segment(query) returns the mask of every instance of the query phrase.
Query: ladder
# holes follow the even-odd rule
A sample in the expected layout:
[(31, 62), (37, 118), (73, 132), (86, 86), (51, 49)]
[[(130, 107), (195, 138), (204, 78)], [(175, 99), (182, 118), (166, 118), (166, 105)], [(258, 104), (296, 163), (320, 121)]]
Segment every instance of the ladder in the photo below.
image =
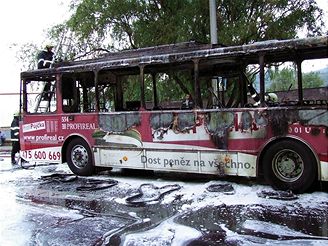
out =
[(65, 29), (64, 29), (58, 42), (55, 49), (53, 59), (51, 65), (52, 68), (53, 66), (53, 64), (57, 61), (67, 60), (67, 55), (71, 48), (72, 44), (72, 34), (69, 30)]
[(34, 113), (43, 113), (50, 112), (51, 106), (51, 102), (55, 94), (55, 85), (53, 82), (47, 81), (43, 83), (41, 93), (37, 95), (35, 107)]
[[(51, 101), (55, 98), (53, 98), (55, 94), (55, 86), (56, 88), (55, 82), (51, 81), (42, 81), (43, 84), (41, 86), (41, 91), (36, 98), (36, 102), (34, 110), (35, 113), (43, 113), (50, 112), (51, 110)], [(72, 33), (68, 30), (65, 28), (62, 33), (56, 46), (50, 67), (50, 68), (54, 67), (54, 63), (59, 60), (63, 60), (67, 59), (67, 55), (71, 48), (72, 41), (71, 36), (72, 38)]]

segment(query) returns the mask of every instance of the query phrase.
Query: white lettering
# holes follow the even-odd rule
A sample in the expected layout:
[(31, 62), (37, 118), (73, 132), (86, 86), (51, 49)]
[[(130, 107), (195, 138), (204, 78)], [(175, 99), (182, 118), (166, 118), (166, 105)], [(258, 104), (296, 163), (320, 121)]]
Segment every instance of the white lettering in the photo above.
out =
[(29, 132), (41, 130), (45, 129), (46, 127), (45, 121), (39, 121), (41, 122), (36, 122), (28, 124), (24, 124), (22, 128), (24, 133), (27, 132)]
[(24, 140), (28, 142), (35, 143), (53, 143), (55, 144), (59, 142), (63, 142), (64, 140), (64, 136), (57, 136), (57, 134), (53, 135), (49, 135), (45, 134), (44, 135), (32, 136), (24, 136)]
[(62, 123), (61, 126), (62, 124), (62, 129), (65, 130), (95, 130), (96, 128), (96, 127), (95, 123)]

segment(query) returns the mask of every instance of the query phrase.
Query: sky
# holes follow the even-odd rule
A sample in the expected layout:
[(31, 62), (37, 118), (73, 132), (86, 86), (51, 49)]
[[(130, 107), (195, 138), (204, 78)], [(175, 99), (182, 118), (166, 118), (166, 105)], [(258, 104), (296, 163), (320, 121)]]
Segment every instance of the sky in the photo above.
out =
[[(1, 93), (19, 93), (20, 77), (20, 73), (22, 69), (22, 65), (17, 60), (16, 56), (17, 48), (12, 44), (22, 45), (25, 43), (34, 43), (40, 46), (46, 42), (46, 29), (54, 25), (61, 23), (69, 17), (68, 6), (69, 0), (30, 0), (26, 1), (22, 0), (15, 1), (2, 1), (0, 12), (0, 29), (2, 33), (0, 40), (0, 65), (2, 73), (0, 85), (0, 126), (10, 126), (13, 114), (18, 111), (19, 103), (19, 99), (18, 95), (1, 95)], [(328, 4), (327, 0), (317, 0), (320, 7), (324, 10), (326, 18), (326, 23), (328, 23)], [(327, 61), (325, 66), (328, 66)]]
[[(17, 47), (26, 43), (34, 43), (40, 46), (46, 41), (46, 29), (52, 26), (60, 23), (69, 16), (67, 1), (61, 0), (30, 0), (26, 1), (22, 0), (4, 1), (1, 3), (0, 14), (0, 28), (1, 32), (0, 45), (0, 52), (1, 56), (0, 61), (0, 65), (2, 73), (0, 85), (0, 93), (19, 93), (20, 87), (20, 73), (23, 66), (18, 62), (16, 57)], [(0, 126), (10, 126), (13, 114), (19, 110), (19, 95), (0, 95)], [(16, 48), (13, 44), (17, 44)]]

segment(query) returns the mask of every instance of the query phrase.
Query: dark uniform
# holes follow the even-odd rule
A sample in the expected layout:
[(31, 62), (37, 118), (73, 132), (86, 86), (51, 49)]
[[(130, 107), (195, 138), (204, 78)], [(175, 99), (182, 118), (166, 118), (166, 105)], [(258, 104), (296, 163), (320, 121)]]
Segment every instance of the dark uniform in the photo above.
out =
[(45, 68), (49, 68), (53, 62), (53, 58), (54, 54), (52, 51), (53, 46), (51, 45), (47, 45), (45, 50), (43, 50), (38, 54), (37, 59), (38, 63), (37, 65), (38, 69)]
[(5, 135), (1, 130), (0, 133), (0, 145), (2, 146), (4, 143), (6, 139)]
[(15, 154), (19, 152), (20, 150), (19, 133), (19, 117), (15, 115), (14, 114), (14, 118), (11, 124), (11, 135), (12, 145), (11, 158), (12, 164), (16, 164), (15, 158)]
[(194, 107), (194, 103), (190, 95), (188, 93), (185, 98), (182, 102), (181, 105), (181, 109), (193, 109)]

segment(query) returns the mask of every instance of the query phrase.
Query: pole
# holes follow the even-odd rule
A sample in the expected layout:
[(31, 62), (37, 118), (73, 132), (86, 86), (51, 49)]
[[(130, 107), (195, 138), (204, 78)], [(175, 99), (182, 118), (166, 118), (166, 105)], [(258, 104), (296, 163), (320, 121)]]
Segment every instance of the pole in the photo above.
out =
[(217, 28), (216, 10), (216, 0), (209, 0), (209, 4), (210, 18), (210, 26), (211, 40), (211, 44), (216, 44), (218, 43)]
[[(218, 43), (217, 28), (216, 8), (216, 0), (209, 0), (209, 4), (210, 20), (210, 28), (211, 40), (211, 44), (216, 44)], [(212, 86), (214, 94), (212, 97), (212, 99), (213, 105), (217, 105), (219, 104), (218, 99), (218, 82), (217, 78), (212, 78)]]

